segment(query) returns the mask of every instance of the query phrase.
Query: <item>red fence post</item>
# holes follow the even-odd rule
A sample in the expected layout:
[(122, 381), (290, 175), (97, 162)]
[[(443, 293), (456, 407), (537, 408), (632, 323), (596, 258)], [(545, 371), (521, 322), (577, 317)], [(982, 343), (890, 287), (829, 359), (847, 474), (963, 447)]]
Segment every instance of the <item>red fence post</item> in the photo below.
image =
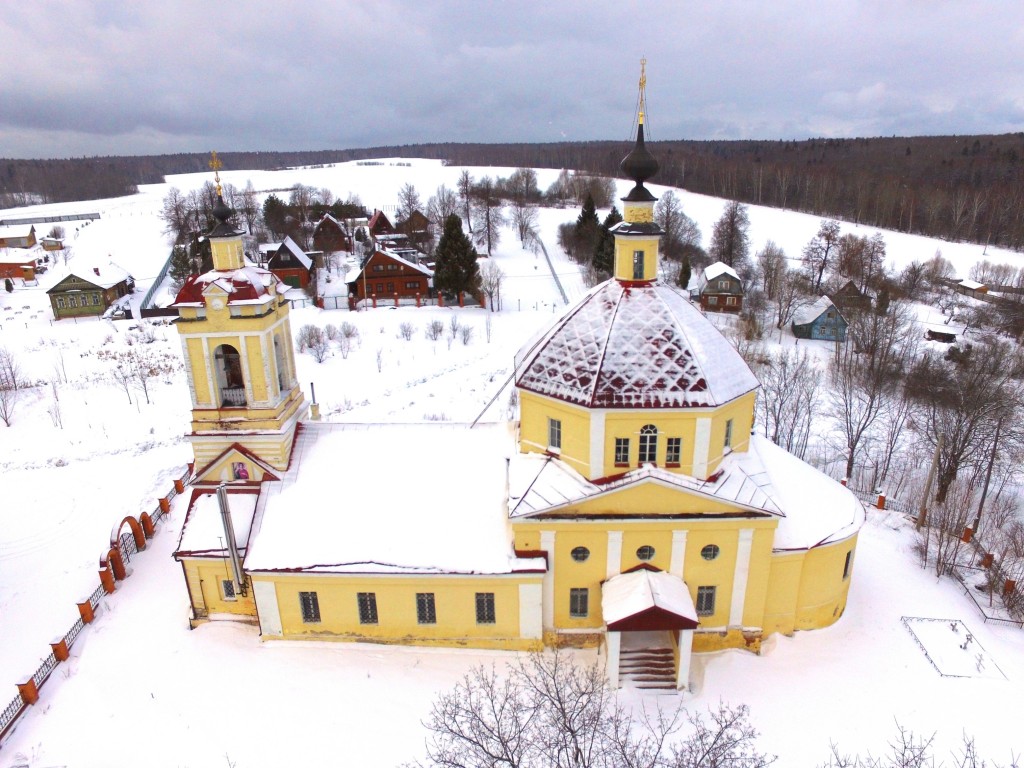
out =
[(84, 624), (89, 624), (94, 620), (95, 616), (90, 598), (85, 600), (77, 603), (80, 615)]
[(399, 307), (399, 294), (396, 292), (394, 296), (395, 307)]
[(879, 510), (886, 510), (886, 496), (883, 492), (878, 495), (877, 503), (876, 505)]
[(419, 293), (417, 292), (415, 296), (416, 300), (416, 307), (419, 308), (421, 307), (421, 297)]
[(39, 695), (37, 687), (33, 677), (31, 677), (25, 682), (17, 684), (18, 690), (25, 704), (29, 705), (33, 705), (39, 700)]
[(139, 520), (145, 537), (149, 539), (153, 537), (155, 533), (155, 528), (150, 515), (148, 512), (143, 512)]
[(115, 578), (109, 566), (99, 571), (100, 580), (105, 592), (109, 594), (115, 592)]
[(50, 643), (51, 648), (54, 656), (58, 662), (66, 661), (69, 657), (69, 652), (65, 638), (60, 638), (62, 639)]
[(170, 500), (166, 497), (160, 497), (158, 501), (161, 511), (165, 514), (170, 513)]
[(184, 492), (184, 482), (180, 479), (176, 479), (173, 481), (174, 485), (175, 492), (179, 494)]

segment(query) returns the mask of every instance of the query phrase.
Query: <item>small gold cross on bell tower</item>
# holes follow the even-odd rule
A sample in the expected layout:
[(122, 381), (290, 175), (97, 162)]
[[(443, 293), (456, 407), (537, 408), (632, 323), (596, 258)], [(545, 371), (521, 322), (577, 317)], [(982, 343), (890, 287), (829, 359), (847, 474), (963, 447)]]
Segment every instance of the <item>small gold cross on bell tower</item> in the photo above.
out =
[(219, 197), (222, 193), (222, 189), (219, 174), (219, 169), (223, 167), (223, 164), (218, 157), (216, 151), (211, 151), (211, 159), (208, 164), (210, 168), (214, 170), (215, 176), (216, 191)]

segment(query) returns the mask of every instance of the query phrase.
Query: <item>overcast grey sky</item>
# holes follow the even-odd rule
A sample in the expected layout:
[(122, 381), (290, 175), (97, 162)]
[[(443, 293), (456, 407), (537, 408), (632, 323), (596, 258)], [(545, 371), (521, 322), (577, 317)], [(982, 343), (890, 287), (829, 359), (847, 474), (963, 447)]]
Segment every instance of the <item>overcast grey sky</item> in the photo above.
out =
[(640, 57), (647, 56), (649, 133), (655, 139), (760, 138), (995, 133), (1024, 130), (1024, 2), (1020, 0), (778, 0), (522, 2), (407, 0), (288, 2), (282, 0), (125, 2), (118, 0), (0, 0), (0, 157), (40, 157), (206, 151), (316, 149), (447, 141), (627, 140), (633, 119)]

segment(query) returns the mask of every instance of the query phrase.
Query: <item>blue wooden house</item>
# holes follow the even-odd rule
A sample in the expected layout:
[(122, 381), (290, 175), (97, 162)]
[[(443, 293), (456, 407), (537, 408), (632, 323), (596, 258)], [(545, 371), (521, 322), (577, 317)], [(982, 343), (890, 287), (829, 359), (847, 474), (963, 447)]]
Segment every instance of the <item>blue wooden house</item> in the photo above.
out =
[(792, 331), (797, 338), (845, 342), (847, 333), (848, 323), (829, 297), (821, 296), (818, 300), (799, 309), (795, 314), (792, 324)]

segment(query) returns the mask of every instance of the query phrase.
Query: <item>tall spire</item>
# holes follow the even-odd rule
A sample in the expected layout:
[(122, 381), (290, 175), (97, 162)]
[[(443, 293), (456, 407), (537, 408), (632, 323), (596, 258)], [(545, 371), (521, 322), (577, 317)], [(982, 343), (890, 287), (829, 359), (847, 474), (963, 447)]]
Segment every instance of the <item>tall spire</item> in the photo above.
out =
[(646, 59), (641, 59), (641, 73), (639, 83), (639, 89), (636, 142), (634, 147), (620, 163), (620, 171), (635, 182), (635, 186), (623, 200), (627, 202), (655, 201), (652, 194), (643, 186), (643, 182), (652, 177), (657, 173), (659, 167), (657, 162), (651, 154), (646, 150), (644, 142), (644, 125), (646, 106)]
[(222, 196), (222, 189), (219, 174), (219, 169), (223, 167), (223, 164), (218, 157), (216, 151), (211, 151), (211, 159), (209, 163), (209, 167), (214, 170), (216, 191), (219, 198)]

